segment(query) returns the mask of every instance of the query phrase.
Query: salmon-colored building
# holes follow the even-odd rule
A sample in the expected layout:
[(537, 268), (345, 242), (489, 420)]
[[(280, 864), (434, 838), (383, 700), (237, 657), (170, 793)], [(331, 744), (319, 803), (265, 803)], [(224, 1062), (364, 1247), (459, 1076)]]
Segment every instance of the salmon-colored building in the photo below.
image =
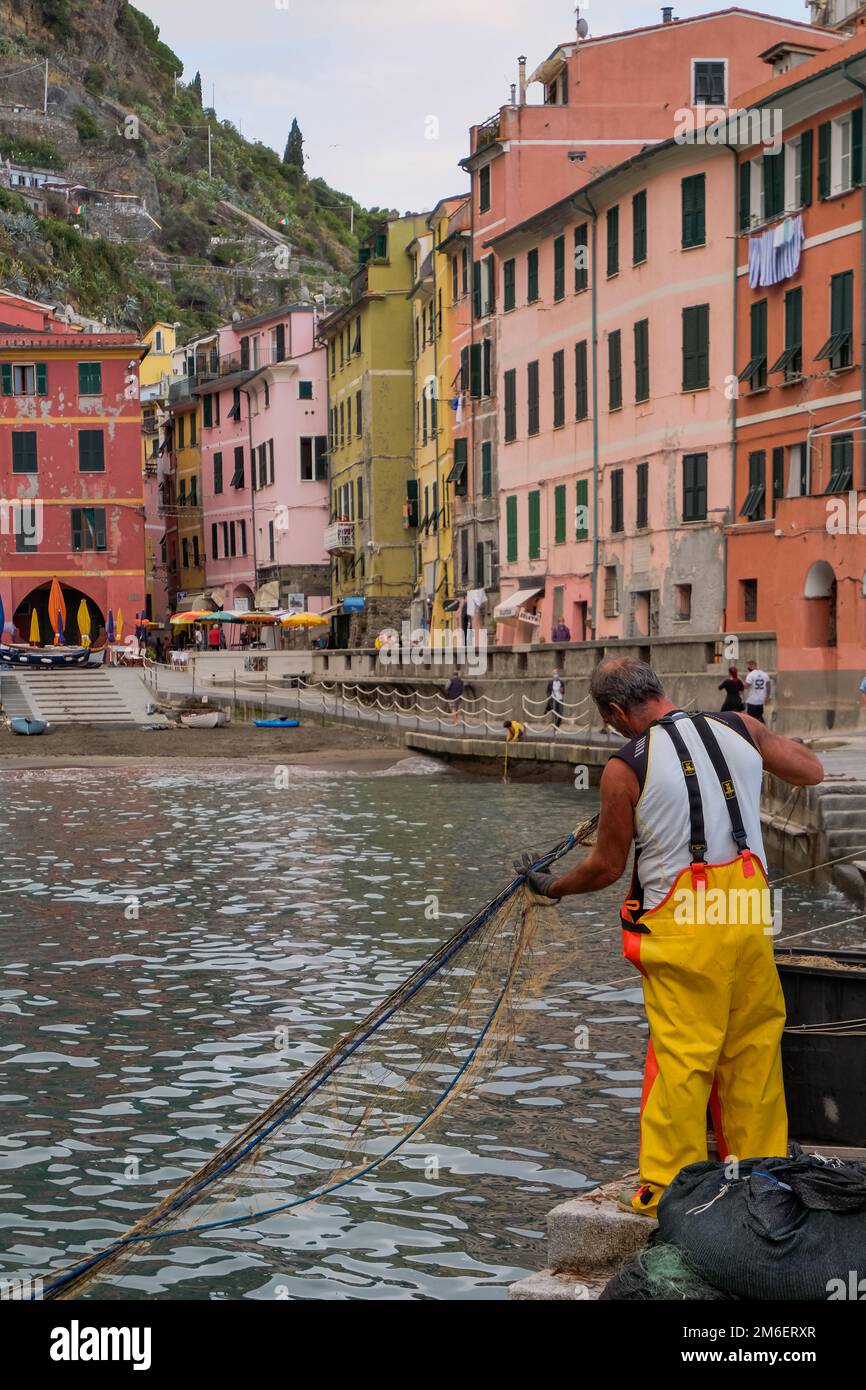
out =
[(47, 601), (52, 578), (60, 580), (67, 609), (66, 639), (74, 643), (79, 636), (77, 615), (83, 599), (87, 604), (93, 636), (120, 610), (128, 628), (145, 606), (144, 543), (139, 364), (148, 348), (131, 333), (85, 333), (72, 329), (47, 306), (2, 293), (0, 301), (0, 589), (7, 622), (21, 640), (28, 640), (35, 611), (41, 640), (52, 640)]
[(738, 185), (737, 347), (739, 380), (734, 518), (728, 534), (727, 626), (740, 632), (775, 630), (778, 647), (778, 696), (786, 707), (808, 710), (816, 727), (824, 727), (834, 706), (839, 720), (856, 719), (866, 643), (866, 504), (862, 523), (857, 512), (866, 484), (866, 363), (863, 310), (863, 226), (864, 204), (863, 112), (866, 98), (866, 29), (860, 28), (848, 42), (745, 96), (743, 104), (780, 113), (784, 141), (775, 157), (755, 146), (740, 151)]
[[(462, 422), (454, 437), (465, 436), (472, 470), (491, 476), (494, 497), (501, 491), (499, 479), (502, 368), (499, 339), (504, 292), (501, 261), (495, 240), (654, 144), (671, 138), (682, 114), (702, 105), (728, 107), (736, 93), (761, 81), (779, 65), (841, 44), (838, 33), (741, 9), (733, 8), (679, 20), (665, 9), (661, 23), (599, 37), (578, 35), (555, 49), (529, 76), (522, 57), (510, 101), (495, 115), (471, 130), (471, 153), (462, 163), (472, 177), (470, 240), (472, 311), (469, 348), (477, 367), (473, 386), (465, 392)], [(455, 548), (483, 556), (485, 545), (493, 556), (491, 587), (498, 588), (501, 519), (478, 507), (469, 507), (455, 519)], [(527, 93), (541, 89), (542, 104), (529, 103)], [(600, 630), (600, 616), (593, 613), (588, 621)], [(572, 250), (566, 255), (566, 277), (570, 273)], [(478, 568), (469, 583), (484, 582)], [(464, 525), (471, 531), (467, 542), (459, 534)], [(541, 271), (533, 271), (533, 293)]]

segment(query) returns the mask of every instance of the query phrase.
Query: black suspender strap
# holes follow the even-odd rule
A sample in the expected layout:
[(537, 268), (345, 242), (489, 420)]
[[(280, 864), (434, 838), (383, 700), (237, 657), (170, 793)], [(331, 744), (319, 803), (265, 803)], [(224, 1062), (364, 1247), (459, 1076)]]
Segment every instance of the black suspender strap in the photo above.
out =
[(705, 864), (707, 850), (702, 802), (696, 770), (688, 749), (677, 728), (674, 720), (669, 716), (664, 716), (658, 722), (672, 740), (676, 752), (684, 775), (688, 794), (690, 823), (690, 840), (689, 847), (692, 864)]
[(748, 848), (747, 837), (743, 822), (734, 784), (722, 750), (704, 714), (696, 713), (691, 719), (718, 776), (730, 818), (732, 833), (737, 849), (741, 853)]

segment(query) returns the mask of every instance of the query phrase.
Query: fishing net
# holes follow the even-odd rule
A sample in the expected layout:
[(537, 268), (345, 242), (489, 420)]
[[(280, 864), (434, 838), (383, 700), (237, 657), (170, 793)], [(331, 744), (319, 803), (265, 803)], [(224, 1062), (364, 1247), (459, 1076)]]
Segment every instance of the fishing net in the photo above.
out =
[(675, 1245), (658, 1240), (655, 1232), (646, 1249), (637, 1256), (623, 1265), (599, 1295), (599, 1301), (736, 1301), (736, 1296), (707, 1283), (690, 1265), (684, 1255)]
[[(145, 1279), (181, 1249), (187, 1262), (190, 1244), (224, 1230), (250, 1228), (276, 1215), (296, 1210), (366, 1175), (392, 1156), (473, 1082), (489, 1077), (507, 1051), (515, 1026), (516, 1006), (562, 964), (565, 942), (555, 907), (529, 893), (522, 874), (451, 937), (401, 985), (294, 1082), (270, 1100), (250, 1122), (128, 1230), (100, 1249), (86, 1249), (44, 1281), (43, 1298), (65, 1299), (88, 1293), (105, 1298), (115, 1291), (146, 1288)], [(591, 844), (597, 821), (589, 820), (532, 866), (546, 867), (578, 844)]]

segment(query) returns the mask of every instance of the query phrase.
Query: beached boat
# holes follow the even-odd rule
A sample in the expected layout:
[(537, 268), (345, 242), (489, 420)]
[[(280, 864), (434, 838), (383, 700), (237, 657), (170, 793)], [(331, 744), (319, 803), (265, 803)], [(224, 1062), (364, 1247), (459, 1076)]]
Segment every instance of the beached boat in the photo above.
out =
[(255, 727), (264, 728), (291, 728), (300, 727), (300, 721), (295, 719), (284, 719), (277, 718), (273, 719), (254, 719), (253, 723)]
[(90, 649), (85, 647), (60, 646), (56, 647), (35, 647), (0, 643), (0, 662), (13, 666), (34, 667), (44, 669), (78, 667), (87, 666), (90, 656)]
[(182, 724), (187, 728), (202, 729), (211, 729), (224, 726), (228, 723), (227, 714), (223, 711), (206, 711), (198, 712), (189, 711), (181, 713), (180, 718)]
[(9, 720), (9, 726), (12, 732), (19, 735), (41, 735), (47, 732), (49, 726), (44, 721), (23, 717), (16, 717)]

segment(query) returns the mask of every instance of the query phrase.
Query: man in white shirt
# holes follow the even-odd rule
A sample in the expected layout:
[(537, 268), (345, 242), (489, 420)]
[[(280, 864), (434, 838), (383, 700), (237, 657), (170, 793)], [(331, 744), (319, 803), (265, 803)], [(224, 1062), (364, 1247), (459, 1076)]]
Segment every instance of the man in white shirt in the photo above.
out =
[(764, 705), (770, 694), (770, 676), (751, 659), (747, 664), (749, 669), (745, 679), (745, 687), (746, 713), (764, 723)]

